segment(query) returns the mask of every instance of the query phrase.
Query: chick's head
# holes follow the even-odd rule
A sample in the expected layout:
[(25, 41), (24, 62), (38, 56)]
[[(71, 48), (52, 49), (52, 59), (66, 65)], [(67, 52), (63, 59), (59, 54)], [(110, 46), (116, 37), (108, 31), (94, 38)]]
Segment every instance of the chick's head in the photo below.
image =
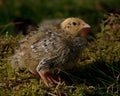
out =
[(64, 20), (61, 24), (61, 26), (62, 30), (63, 30), (67, 33), (72, 35), (75, 36), (82, 35), (80, 36), (84, 37), (89, 33), (91, 28), (90, 25), (89, 25), (85, 22), (82, 20), (78, 18), (70, 17), (72, 18), (68, 18)]

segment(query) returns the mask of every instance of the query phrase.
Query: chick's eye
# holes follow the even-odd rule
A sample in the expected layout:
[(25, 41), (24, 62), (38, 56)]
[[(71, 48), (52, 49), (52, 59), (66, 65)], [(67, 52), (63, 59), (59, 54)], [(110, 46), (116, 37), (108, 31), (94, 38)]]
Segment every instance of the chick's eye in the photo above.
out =
[(72, 23), (74, 26), (78, 24), (76, 22), (72, 22)]

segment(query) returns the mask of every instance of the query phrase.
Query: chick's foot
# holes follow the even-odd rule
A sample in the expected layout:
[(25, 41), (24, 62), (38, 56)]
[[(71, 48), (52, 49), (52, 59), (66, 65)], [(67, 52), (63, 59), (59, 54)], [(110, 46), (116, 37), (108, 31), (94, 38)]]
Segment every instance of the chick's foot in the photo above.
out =
[(42, 70), (38, 72), (41, 77), (46, 85), (49, 87), (54, 87), (60, 83), (60, 79), (56, 76), (54, 74), (47, 72), (45, 72)]

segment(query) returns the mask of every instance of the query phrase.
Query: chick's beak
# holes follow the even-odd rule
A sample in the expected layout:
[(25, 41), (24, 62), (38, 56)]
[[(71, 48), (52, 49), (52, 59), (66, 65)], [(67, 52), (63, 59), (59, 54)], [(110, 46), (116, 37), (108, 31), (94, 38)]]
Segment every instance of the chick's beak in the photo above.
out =
[(83, 23), (81, 35), (82, 37), (86, 37), (91, 30), (91, 26), (86, 23), (84, 25)]
[(91, 26), (86, 23), (84, 25), (83, 23), (83, 28), (91, 28)]

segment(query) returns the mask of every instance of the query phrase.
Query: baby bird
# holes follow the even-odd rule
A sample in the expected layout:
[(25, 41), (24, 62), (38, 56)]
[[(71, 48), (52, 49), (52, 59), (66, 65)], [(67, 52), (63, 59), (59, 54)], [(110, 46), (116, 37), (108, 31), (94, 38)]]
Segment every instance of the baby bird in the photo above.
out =
[(11, 58), (11, 63), (14, 68), (20, 67), (25, 68), (26, 68), (32, 73), (36, 75), (38, 74), (44, 81), (45, 84), (49, 87), (51, 87), (58, 84), (59, 82), (58, 74), (56, 74), (60, 72), (60, 70), (68, 70), (72, 69), (75, 65), (75, 63), (74, 63), (78, 58), (82, 51), (85, 47), (86, 45), (86, 41), (84, 37), (90, 32), (90, 26), (82, 20), (78, 18), (71, 17), (66, 19), (60, 23), (59, 24), (60, 28), (56, 27), (58, 26), (53, 26), (47, 27), (39, 26), (38, 31), (33, 32), (20, 40), (19, 48), (15, 50), (17, 51), (15, 53)]

